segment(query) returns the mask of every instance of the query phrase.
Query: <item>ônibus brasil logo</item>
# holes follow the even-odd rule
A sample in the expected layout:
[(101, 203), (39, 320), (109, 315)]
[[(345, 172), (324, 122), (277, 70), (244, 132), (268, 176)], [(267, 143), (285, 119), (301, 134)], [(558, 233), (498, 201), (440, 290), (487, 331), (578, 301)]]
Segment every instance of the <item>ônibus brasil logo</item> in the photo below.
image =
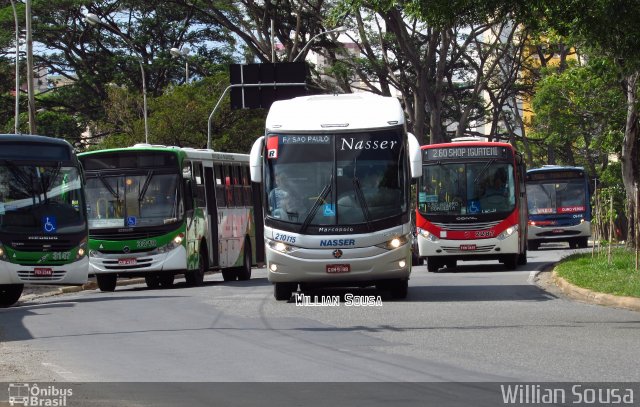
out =
[(61, 388), (54, 385), (43, 385), (23, 383), (10, 383), (8, 388), (9, 402), (9, 406), (41, 406), (62, 407), (67, 406), (68, 397), (72, 396), (73, 392), (71, 388)]

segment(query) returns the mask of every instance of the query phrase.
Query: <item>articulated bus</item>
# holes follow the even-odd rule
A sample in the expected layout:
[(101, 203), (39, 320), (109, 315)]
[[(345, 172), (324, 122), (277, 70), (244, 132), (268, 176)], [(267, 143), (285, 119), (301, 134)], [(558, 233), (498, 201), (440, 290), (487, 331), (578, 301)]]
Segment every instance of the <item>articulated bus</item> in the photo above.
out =
[(591, 230), (590, 183), (584, 168), (549, 165), (527, 171), (527, 190), (529, 217), (528, 240), (528, 249), (537, 250), (541, 243), (548, 242), (567, 241), (571, 248), (587, 248)]
[(411, 268), (411, 241), (410, 188), (412, 177), (420, 176), (420, 154), (418, 141), (405, 131), (403, 110), (396, 98), (357, 93), (340, 95), (320, 95), (273, 102), (267, 117), (265, 135), (256, 141), (251, 151), (251, 174), (253, 182), (264, 182), (263, 194), (266, 255), (269, 281), (274, 284), (274, 295), (277, 300), (288, 300), (295, 291), (318, 285), (357, 287), (375, 286), (389, 292), (393, 298), (406, 298)]
[(82, 168), (70, 144), (61, 139), (29, 135), (0, 135), (0, 306), (7, 307), (17, 302), (21, 295), (25, 284), (68, 285), (79, 285), (87, 282), (89, 265), (87, 250), (88, 232)]
[(148, 288), (167, 287), (172, 286), (176, 274), (184, 274), (187, 284), (194, 286), (201, 285), (206, 271), (211, 268), (220, 269), (225, 281), (250, 279), (252, 265), (257, 264), (263, 256), (261, 224), (254, 221), (262, 218), (258, 187), (253, 187), (249, 179), (249, 166), (248, 155), (215, 152), (211, 150), (139, 144), (132, 147), (97, 151), (79, 154), (87, 179), (86, 187), (89, 228), (90, 272), (95, 274), (100, 291), (114, 291), (118, 277), (144, 277)]
[(527, 206), (525, 184), (525, 165), (523, 159), (509, 143), (478, 141), (469, 136), (450, 143), (422, 146), (423, 158), (423, 175), (418, 184), (416, 216), (417, 237), (420, 257), (426, 259), (429, 272), (437, 272), (441, 267), (455, 268), (458, 260), (498, 260), (509, 270), (526, 263)]

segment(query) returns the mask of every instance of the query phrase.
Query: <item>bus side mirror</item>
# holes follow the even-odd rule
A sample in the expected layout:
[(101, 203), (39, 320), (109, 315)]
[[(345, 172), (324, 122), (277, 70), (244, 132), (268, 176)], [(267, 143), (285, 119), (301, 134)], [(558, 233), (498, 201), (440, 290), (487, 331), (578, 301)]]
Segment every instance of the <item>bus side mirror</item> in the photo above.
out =
[(264, 136), (260, 136), (254, 143), (251, 149), (250, 156), (250, 173), (251, 181), (257, 183), (262, 183), (262, 152), (264, 145)]
[(408, 148), (410, 164), (411, 176), (413, 178), (418, 178), (422, 176), (422, 160), (421, 151), (419, 143), (416, 138), (412, 133), (407, 133), (408, 139)]
[(184, 179), (183, 181), (184, 189), (183, 187), (184, 193), (184, 205), (185, 213), (188, 213), (194, 209), (194, 197), (192, 181), (191, 179)]

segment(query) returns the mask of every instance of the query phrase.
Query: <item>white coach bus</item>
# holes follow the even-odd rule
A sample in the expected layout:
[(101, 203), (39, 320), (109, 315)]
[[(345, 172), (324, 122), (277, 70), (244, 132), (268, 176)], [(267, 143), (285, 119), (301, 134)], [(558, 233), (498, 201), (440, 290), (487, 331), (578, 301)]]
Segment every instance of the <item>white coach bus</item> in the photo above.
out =
[(263, 182), (264, 228), (269, 282), (274, 283), (274, 295), (277, 300), (288, 300), (297, 289), (317, 285), (333, 285), (349, 287), (363, 287), (375, 285), (378, 289), (389, 290), (393, 298), (406, 298), (411, 267), (411, 236), (410, 187), (412, 178), (421, 176), (421, 159), (419, 145), (415, 137), (405, 131), (404, 113), (396, 98), (359, 93), (355, 94), (309, 96), (273, 102), (267, 117), (265, 134), (254, 143), (250, 156), (252, 182)]

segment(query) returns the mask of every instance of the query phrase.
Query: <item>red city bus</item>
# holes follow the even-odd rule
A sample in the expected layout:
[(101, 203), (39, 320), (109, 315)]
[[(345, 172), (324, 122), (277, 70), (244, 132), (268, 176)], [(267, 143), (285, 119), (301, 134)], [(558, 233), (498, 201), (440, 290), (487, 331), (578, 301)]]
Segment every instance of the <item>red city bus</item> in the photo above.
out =
[(525, 182), (526, 169), (523, 159), (509, 143), (491, 142), (465, 137), (449, 143), (422, 146), (423, 176), (418, 180), (416, 218), (417, 245), (420, 258), (426, 258), (429, 271), (434, 272), (445, 266), (449, 268), (455, 267), (458, 260), (498, 260), (510, 270), (526, 263), (527, 209)]

